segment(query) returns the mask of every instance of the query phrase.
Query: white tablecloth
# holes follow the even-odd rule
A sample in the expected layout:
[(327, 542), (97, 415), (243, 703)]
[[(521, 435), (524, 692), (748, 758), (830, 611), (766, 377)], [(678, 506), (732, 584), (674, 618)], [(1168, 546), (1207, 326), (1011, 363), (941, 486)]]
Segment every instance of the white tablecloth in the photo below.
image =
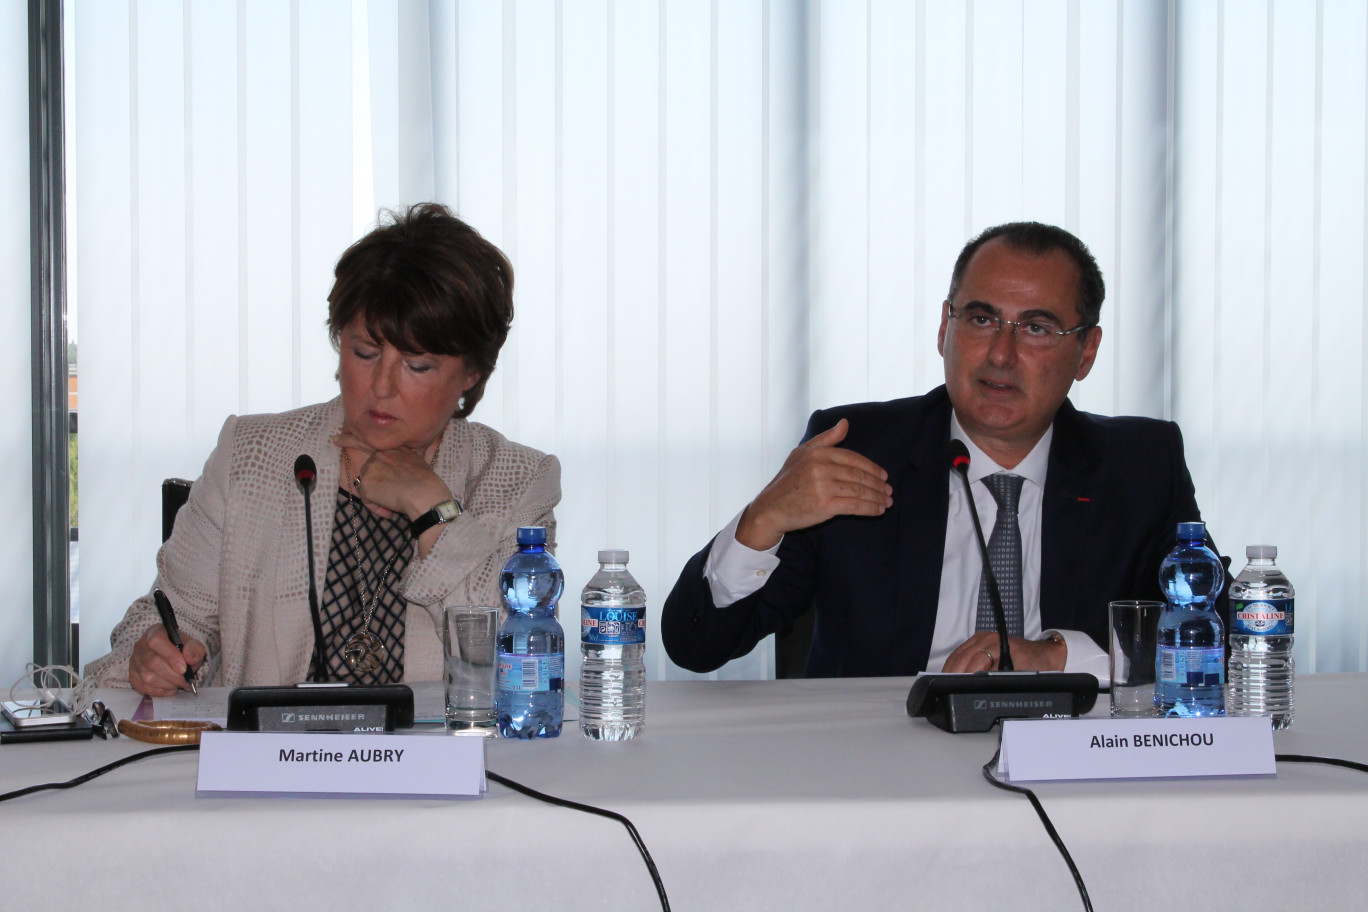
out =
[[(560, 739), (536, 743), (492, 742), (489, 769), (551, 794), (616, 810), (632, 818), (656, 860), (675, 910), (848, 909), (1080, 909), (1071, 877), (1026, 800), (984, 783), (980, 768), (994, 754), (999, 734), (949, 735), (904, 714), (910, 678), (800, 681), (652, 683), (648, 691), (648, 725), (641, 739), (622, 744), (589, 743), (570, 724)], [(0, 893), (5, 909), (649, 909), (657, 906), (653, 887), (625, 831), (615, 822), (541, 804), (494, 784), (482, 801), (195, 798), (196, 756), (185, 754), (146, 759), (72, 790), (42, 793), (0, 804), (0, 845), (11, 873)], [(1038, 785), (1037, 792), (1077, 862), (1097, 909), (1360, 909), (1368, 890), (1368, 775), (1345, 769), (1280, 762), (1277, 779), (1096, 782)], [(1295, 727), (1274, 737), (1278, 753), (1329, 755), (1368, 763), (1368, 674), (1302, 676)], [(145, 747), (123, 740), (0, 746), (0, 791), (74, 776)]]

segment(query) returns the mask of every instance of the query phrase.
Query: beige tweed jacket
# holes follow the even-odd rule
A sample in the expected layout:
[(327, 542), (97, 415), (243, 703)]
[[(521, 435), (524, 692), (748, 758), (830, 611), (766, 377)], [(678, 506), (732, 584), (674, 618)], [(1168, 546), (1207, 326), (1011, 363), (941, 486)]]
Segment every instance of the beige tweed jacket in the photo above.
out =
[[(330, 440), (342, 427), (341, 399), (284, 413), (230, 417), (168, 540), (158, 552), (156, 581), (176, 609), (181, 632), (202, 640), (209, 654), (198, 681), (214, 686), (271, 685), (300, 682), (306, 678), (314, 640), (309, 606), (304, 501), (294, 479), (293, 465), (299, 454), (311, 454), (319, 468), (311, 514), (318, 590), (322, 592), (333, 530), (341, 451)], [(553, 509), (561, 497), (558, 459), (510, 441), (487, 426), (458, 419), (449, 423), (433, 466), (466, 510), (446, 527), (426, 558), (410, 562), (398, 584), (409, 605), (405, 619), (405, 681), (436, 680), (442, 676), (442, 647), (433, 612), (444, 604), (504, 605), (497, 591), (497, 573), (516, 547), (517, 526), (544, 525), (553, 546), (555, 529)], [(112, 652), (86, 665), (86, 678), (98, 686), (128, 686), (128, 661), (135, 641), (160, 620), (149, 592), (135, 601), (111, 635)]]

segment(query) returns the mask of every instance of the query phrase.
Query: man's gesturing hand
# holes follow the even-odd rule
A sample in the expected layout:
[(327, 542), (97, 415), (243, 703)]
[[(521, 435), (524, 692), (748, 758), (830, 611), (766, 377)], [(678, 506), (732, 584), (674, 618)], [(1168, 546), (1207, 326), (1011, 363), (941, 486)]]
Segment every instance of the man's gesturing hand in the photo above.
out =
[(838, 515), (879, 515), (892, 505), (892, 489), (882, 468), (862, 455), (837, 446), (847, 435), (848, 422), (843, 418), (832, 428), (815, 436), (792, 451), (777, 475), (746, 508), (737, 527), (736, 541), (754, 550), (766, 550), (777, 544), (787, 532), (810, 527)]

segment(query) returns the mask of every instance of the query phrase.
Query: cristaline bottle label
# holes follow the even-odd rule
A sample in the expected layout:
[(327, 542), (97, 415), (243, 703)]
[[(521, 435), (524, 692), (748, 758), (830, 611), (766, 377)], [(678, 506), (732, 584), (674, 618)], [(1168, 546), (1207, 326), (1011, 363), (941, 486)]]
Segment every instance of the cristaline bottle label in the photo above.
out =
[(1293, 633), (1294, 598), (1254, 601), (1231, 601), (1232, 633), (1239, 635), (1289, 635)]

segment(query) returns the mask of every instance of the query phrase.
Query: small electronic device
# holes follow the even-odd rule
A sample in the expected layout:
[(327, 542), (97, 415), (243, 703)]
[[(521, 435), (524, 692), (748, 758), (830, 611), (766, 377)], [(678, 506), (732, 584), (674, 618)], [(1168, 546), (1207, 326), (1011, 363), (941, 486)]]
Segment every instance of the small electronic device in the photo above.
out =
[(392, 731), (398, 728), (411, 728), (414, 721), (414, 702), (412, 689), (402, 684), (368, 686), (336, 683), (332, 684), (302, 684), (271, 687), (243, 687), (234, 689), (229, 695), (227, 729), (233, 731), (318, 732), (349, 732)]
[(5, 717), (18, 729), (55, 725), (69, 725), (77, 720), (78, 714), (59, 699), (45, 707), (37, 701), (19, 700), (21, 701), (4, 701), (2, 708)]
[(72, 712), (71, 708), (58, 700), (44, 709), (37, 701), (5, 701), (0, 708), (0, 744), (21, 743), (34, 741), (90, 739), (96, 728), (85, 715)]

